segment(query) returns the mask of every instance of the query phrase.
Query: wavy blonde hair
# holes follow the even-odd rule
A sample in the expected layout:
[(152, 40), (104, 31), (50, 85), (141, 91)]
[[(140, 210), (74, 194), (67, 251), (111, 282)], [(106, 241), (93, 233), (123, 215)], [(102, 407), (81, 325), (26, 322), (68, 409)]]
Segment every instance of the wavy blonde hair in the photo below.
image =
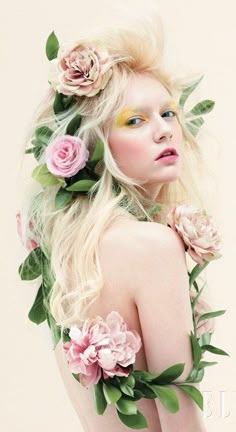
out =
[[(194, 178), (198, 178), (203, 163), (198, 142), (186, 127), (183, 111), (179, 109), (177, 116), (183, 131), (184, 158), (182, 173), (174, 183), (164, 184), (154, 203), (142, 193), (145, 189), (138, 181), (125, 175), (119, 168), (111, 153), (108, 143), (109, 132), (112, 120), (122, 105), (122, 96), (131, 78), (136, 74), (148, 74), (160, 81), (174, 98), (178, 98), (183, 89), (193, 81), (193, 76), (186, 78), (178, 78), (167, 72), (163, 65), (163, 29), (160, 17), (155, 17), (151, 20), (145, 19), (136, 23), (136, 27), (117, 27), (97, 33), (96, 38), (103, 42), (114, 60), (112, 77), (104, 90), (94, 97), (81, 97), (65, 114), (61, 116), (51, 139), (64, 134), (68, 124), (77, 112), (82, 115), (82, 122), (78, 134), (84, 141), (91, 152), (95, 142), (99, 138), (104, 142), (104, 160), (100, 167), (101, 178), (93, 188), (89, 196), (78, 196), (64, 208), (59, 210), (54, 207), (54, 200), (58, 186), (47, 187), (35, 198), (30, 199), (27, 210), (27, 220), (34, 218), (37, 223), (36, 229), (40, 232), (41, 244), (50, 257), (52, 274), (55, 280), (50, 295), (50, 310), (57, 324), (63, 328), (83, 324), (90, 306), (96, 301), (104, 284), (98, 253), (99, 242), (105, 230), (119, 218), (129, 218), (131, 210), (138, 219), (146, 218), (151, 222), (165, 223), (165, 215), (171, 205), (189, 202), (202, 205), (202, 191), (198, 191), (198, 185)], [(29, 134), (29, 141), (35, 128), (44, 125), (55, 128), (55, 119), (52, 108), (55, 94), (51, 88), (38, 109), (32, 130)], [(162, 204), (162, 210), (155, 216), (149, 216), (148, 211), (156, 202)], [(113, 183), (115, 179), (121, 188), (118, 193), (114, 194)]]

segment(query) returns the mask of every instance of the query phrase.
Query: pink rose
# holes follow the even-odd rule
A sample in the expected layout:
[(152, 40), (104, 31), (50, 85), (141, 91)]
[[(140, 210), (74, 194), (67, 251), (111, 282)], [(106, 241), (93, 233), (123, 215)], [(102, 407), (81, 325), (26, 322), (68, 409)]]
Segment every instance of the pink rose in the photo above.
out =
[(89, 156), (89, 152), (86, 147), (82, 140), (78, 137), (67, 135), (56, 137), (46, 148), (45, 154), (46, 164), (49, 171), (56, 176), (61, 177), (71, 177), (80, 171), (85, 166)]
[(112, 311), (107, 317), (105, 322), (101, 317), (86, 320), (81, 330), (75, 326), (71, 327), (69, 334), (71, 340), (63, 345), (67, 358), (67, 360), (73, 373), (78, 373), (79, 377), (80, 383), (85, 386), (97, 384), (102, 375), (106, 379), (115, 375), (120, 376), (128, 376), (130, 372), (129, 366), (135, 361), (135, 355), (141, 347), (141, 339), (136, 331), (131, 332), (127, 328), (127, 326), (118, 312)]
[(76, 95), (81, 96), (85, 95), (89, 97), (96, 95), (101, 89), (104, 89), (111, 77), (112, 73), (110, 58), (106, 49), (98, 41), (94, 41), (91, 43), (82, 42), (71, 49), (61, 48), (59, 50), (57, 59), (53, 60), (51, 63), (51, 71), (49, 80), (53, 88), (64, 95)]
[[(199, 322), (197, 325), (197, 336), (198, 338), (202, 335), (207, 332), (212, 333), (214, 333), (215, 329), (215, 319), (213, 318), (209, 318)], [(211, 312), (212, 312), (212, 308), (210, 306), (206, 301), (202, 299), (200, 294), (195, 305), (194, 310), (194, 315), (196, 322), (200, 316), (206, 313)], [(197, 295), (194, 291), (193, 293), (193, 288), (191, 288), (190, 293), (190, 298), (192, 302)]]
[(208, 216), (204, 210), (201, 210), (189, 205), (179, 205), (181, 206), (176, 206), (171, 209), (167, 216), (167, 224), (180, 235), (186, 245), (187, 251), (194, 261), (202, 266), (204, 263), (203, 259), (210, 261), (221, 256), (219, 252), (221, 245), (221, 238), (215, 226), (212, 221), (211, 217)]
[(27, 232), (27, 238), (25, 241), (23, 237), (22, 222), (22, 217), (20, 212), (16, 213), (16, 217), (17, 231), (23, 245), (30, 252), (39, 246), (39, 243), (38, 234), (35, 230), (33, 221), (31, 219), (29, 222)]

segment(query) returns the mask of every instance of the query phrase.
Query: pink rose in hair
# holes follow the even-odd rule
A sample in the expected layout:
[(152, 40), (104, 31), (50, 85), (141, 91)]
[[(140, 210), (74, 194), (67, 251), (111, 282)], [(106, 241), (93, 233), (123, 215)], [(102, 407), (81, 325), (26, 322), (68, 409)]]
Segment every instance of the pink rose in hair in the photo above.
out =
[(167, 224), (178, 233), (184, 241), (187, 251), (194, 261), (202, 266), (204, 263), (203, 259), (210, 261), (220, 257), (221, 256), (219, 252), (221, 245), (221, 238), (210, 216), (208, 216), (204, 210), (201, 210), (189, 205), (180, 205), (171, 209), (167, 216)]
[(78, 137), (67, 135), (56, 137), (46, 148), (45, 154), (46, 164), (49, 171), (54, 175), (60, 177), (71, 177), (80, 171), (85, 166), (89, 156), (89, 152), (86, 147), (83, 141)]
[(25, 241), (23, 237), (22, 222), (22, 217), (20, 212), (19, 211), (16, 215), (16, 217), (17, 231), (22, 243), (26, 248), (29, 252), (30, 252), (39, 246), (37, 236), (38, 238), (36, 231), (35, 233), (34, 224), (32, 220), (29, 221), (28, 227), (26, 235), (27, 235), (27, 239)]
[(51, 71), (49, 80), (54, 89), (65, 95), (76, 95), (81, 96), (85, 95), (89, 97), (96, 95), (101, 89), (104, 89), (111, 77), (112, 73), (110, 62), (110, 58), (106, 49), (98, 41), (94, 41), (91, 43), (82, 42), (71, 49), (67, 49), (63, 47), (59, 49), (57, 60), (56, 59), (51, 62)]
[(135, 362), (135, 355), (139, 350), (141, 346), (141, 339), (136, 331), (131, 332), (127, 328), (127, 326), (118, 312), (112, 311), (107, 317), (105, 322), (101, 317), (86, 320), (81, 330), (74, 326), (71, 327), (69, 335), (71, 340), (63, 345), (67, 358), (68, 362), (73, 373), (78, 373), (81, 385), (87, 386), (97, 384), (102, 375), (106, 379), (115, 375), (120, 376), (128, 376), (130, 372), (129, 365)]
[[(210, 306), (206, 301), (202, 299), (200, 294), (194, 307), (194, 315), (196, 322), (200, 316), (206, 313), (211, 312), (212, 312), (212, 308)], [(214, 318), (210, 318), (199, 322), (197, 325), (197, 337), (199, 337), (203, 334), (207, 332), (212, 333), (214, 333), (215, 329), (215, 320)], [(193, 291), (193, 288), (191, 288), (190, 293), (190, 298), (192, 302), (194, 298), (195, 298), (197, 294)]]

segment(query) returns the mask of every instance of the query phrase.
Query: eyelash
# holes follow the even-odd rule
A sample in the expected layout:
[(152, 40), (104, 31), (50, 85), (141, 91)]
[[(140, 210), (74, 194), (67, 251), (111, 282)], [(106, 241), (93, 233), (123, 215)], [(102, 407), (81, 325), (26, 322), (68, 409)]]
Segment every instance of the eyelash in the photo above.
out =
[[(128, 123), (129, 122), (133, 120), (138, 119), (143, 120), (143, 118), (136, 116), (138, 117), (134, 117), (128, 120), (127, 122), (127, 125), (129, 126), (132, 124)], [(177, 113), (175, 111), (171, 110), (168, 110), (164, 112), (163, 115), (168, 112), (170, 112), (174, 115), (168, 118), (170, 118), (175, 117)]]

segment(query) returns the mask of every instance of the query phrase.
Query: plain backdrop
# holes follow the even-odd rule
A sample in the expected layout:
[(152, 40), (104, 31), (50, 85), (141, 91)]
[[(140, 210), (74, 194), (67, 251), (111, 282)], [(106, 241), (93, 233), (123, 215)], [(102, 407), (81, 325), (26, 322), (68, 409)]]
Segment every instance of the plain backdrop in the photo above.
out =
[(1, 407), (0, 428), (6, 432), (38, 432), (51, 430), (77, 432), (81, 430), (79, 422), (65, 391), (54, 357), (49, 331), (45, 325), (37, 326), (28, 320), (27, 315), (37, 288), (19, 281), (17, 270), (24, 255), (16, 233), (15, 214), (21, 203), (18, 185), (21, 177), (21, 165), (22, 149), (32, 113), (43, 95), (47, 83), (48, 63), (44, 51), (46, 38), (54, 29), (60, 40), (78, 39), (83, 32), (114, 22), (121, 16), (148, 13), (149, 7), (155, 5), (162, 16), (166, 35), (166, 63), (177, 72), (203, 72), (205, 76), (194, 97), (198, 100), (205, 98), (215, 100), (215, 109), (207, 116), (204, 136), (205, 155), (213, 180), (206, 185), (214, 210), (214, 214), (224, 238), (223, 257), (209, 266), (208, 275), (209, 285), (216, 309), (227, 309), (226, 314), (218, 318), (214, 344), (230, 352), (230, 357), (212, 356), (210, 360), (219, 360), (219, 364), (206, 370), (205, 378), (201, 386), (205, 402), (204, 416), (208, 432), (234, 432), (236, 424), (235, 327), (235, 246), (236, 240), (235, 217), (236, 143), (235, 79), (236, 73), (235, 43), (236, 37), (235, 19), (236, 9), (234, 0), (187, 0), (157, 1), (120, 0), (118, 6), (114, 6), (110, 0), (89, 1), (73, 0), (69, 2), (21, 0), (21, 2), (4, 2), (1, 12), (0, 38), (1, 50), (1, 90), (0, 94), (1, 116), (1, 157), (0, 162), (1, 196), (1, 354)]

